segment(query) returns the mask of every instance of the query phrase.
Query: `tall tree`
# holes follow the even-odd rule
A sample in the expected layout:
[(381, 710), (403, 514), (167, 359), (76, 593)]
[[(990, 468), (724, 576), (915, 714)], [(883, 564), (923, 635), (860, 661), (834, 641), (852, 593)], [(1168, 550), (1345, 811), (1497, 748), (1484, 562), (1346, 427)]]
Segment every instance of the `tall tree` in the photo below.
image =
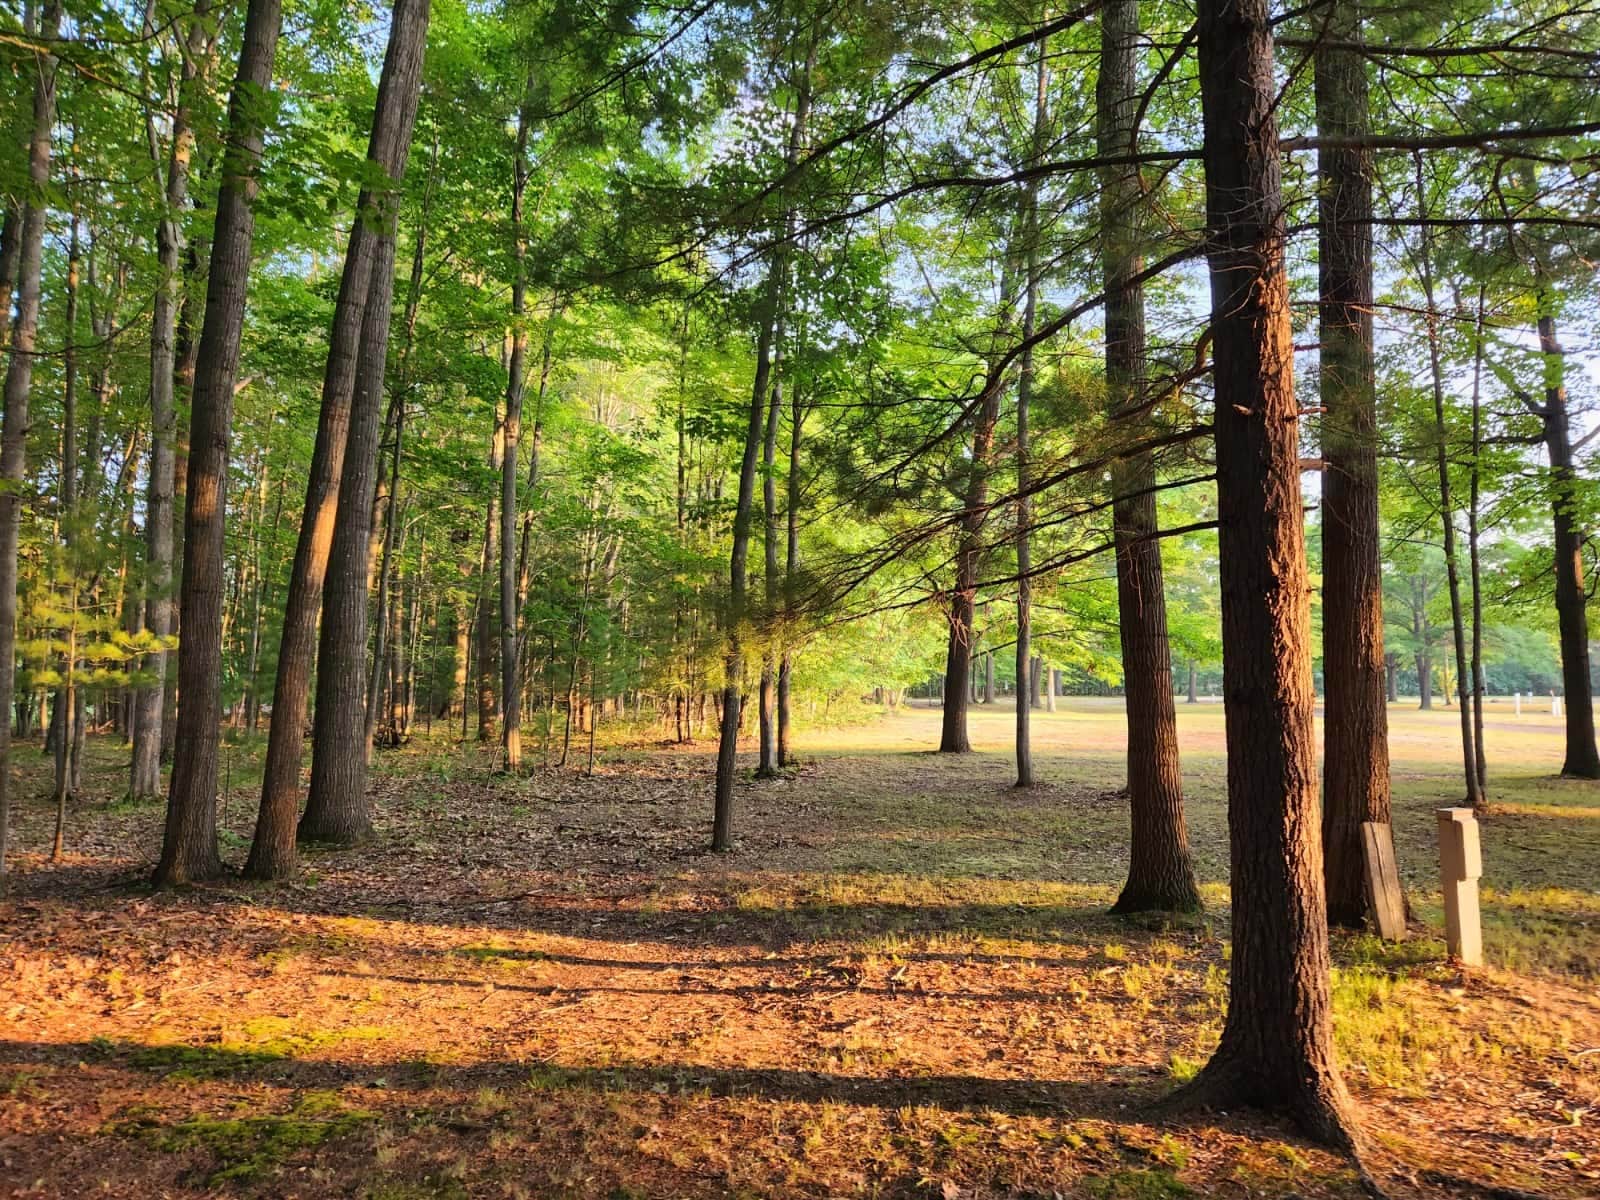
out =
[[(1122, 461), (1112, 470), (1114, 538), (1121, 647), (1128, 727), (1128, 783), (1131, 830), (1129, 875), (1112, 911), (1194, 911), (1201, 906), (1189, 851), (1183, 801), (1162, 560), (1157, 533), (1154, 462), (1147, 452)], [(1142, 285), (1145, 189), (1137, 164), (1108, 166), (1102, 170), (1100, 215), (1102, 228), (1107, 390), (1112, 418), (1128, 420), (1145, 406), (1147, 385), (1145, 311)], [(1138, 153), (1141, 95), (1137, 72), (1141, 39), (1138, 0), (1109, 0), (1101, 15), (1100, 73), (1097, 91), (1098, 149), (1102, 157), (1127, 159)]]
[(1243, 1104), (1285, 1114), (1316, 1139), (1352, 1149), (1351, 1105), (1335, 1061), (1314, 736), (1308, 570), (1304, 544), (1292, 330), (1288, 294), (1272, 27), (1268, 0), (1200, 0), (1197, 25), (1214, 363), (1215, 416), (1232, 910), (1230, 997), (1219, 1047), (1180, 1100), (1222, 1108)]
[(1314, 55), (1316, 120), (1325, 141), (1318, 148), (1320, 376), (1324, 473), (1322, 508), (1325, 792), (1322, 825), (1329, 922), (1353, 929), (1364, 925), (1366, 910), (1361, 823), (1391, 821), (1378, 493), (1376, 392), (1373, 337), (1373, 153), (1361, 144), (1370, 131), (1366, 55), (1361, 51), (1362, 23), (1356, 0), (1335, 0), (1328, 6)]
[[(21, 509), (26, 481), (26, 445), (29, 426), (29, 403), (40, 313), (43, 243), (48, 204), (52, 130), (55, 119), (58, 61), (48, 52), (36, 51), (32, 114), (27, 137), (28, 193), (21, 207), (16, 238), (16, 314), (11, 324), (4, 390), (4, 416), (0, 434), (0, 885), (4, 882), (10, 811), (10, 761), (17, 639), (17, 580)], [(61, 18), (60, 0), (49, 0), (40, 15), (39, 30), (42, 45), (49, 45), (58, 35)]]
[(526, 242), (524, 228), (524, 206), (528, 175), (527, 145), (529, 133), (529, 112), (526, 103), (519, 108), (514, 156), (511, 219), (513, 274), (511, 297), (511, 338), (503, 431), (504, 445), (501, 472), (499, 579), (503, 768), (512, 774), (521, 768), (521, 683), (519, 665), (520, 604), (517, 583), (516, 539), (518, 514), (519, 445), (526, 378)]
[[(396, 0), (375, 106), (367, 158), (382, 187), (364, 187), (359, 196), (333, 319), (316, 439), (310, 465), (305, 506), (286, 599), (260, 807), (245, 874), (255, 879), (279, 879), (294, 873), (295, 838), (304, 727), (315, 640), (350, 427), (355, 378), (375, 261), (392, 225), (392, 197), (404, 173), (417, 106), (426, 33), (427, 0)], [(384, 288), (392, 293), (392, 245)]]
[[(181, 264), (185, 249), (183, 225), (195, 139), (194, 113), (203, 68), (215, 39), (210, 0), (197, 0), (179, 56), (177, 89), (165, 159), (165, 187), (156, 229), (158, 280), (152, 302), (149, 393), (152, 437), (146, 496), (146, 595), (144, 625), (156, 642), (144, 665), (151, 680), (136, 692), (129, 794), (135, 797), (158, 796), (168, 654), (166, 643), (174, 631), (173, 572), (177, 413), (175, 400), (176, 334), (184, 280)], [(152, 156), (160, 168), (155, 116), (146, 115)]]
[(237, 75), (231, 92), (203, 320), (195, 362), (185, 500), (184, 552), (179, 616), (182, 635), (178, 655), (178, 703), (174, 752), (162, 852), (155, 874), (155, 883), (169, 887), (216, 876), (221, 869), (216, 830), (216, 811), (225, 566), (226, 489), (233, 408), (254, 233), (254, 208), (273, 69), (281, 22), (281, 0), (249, 0)]

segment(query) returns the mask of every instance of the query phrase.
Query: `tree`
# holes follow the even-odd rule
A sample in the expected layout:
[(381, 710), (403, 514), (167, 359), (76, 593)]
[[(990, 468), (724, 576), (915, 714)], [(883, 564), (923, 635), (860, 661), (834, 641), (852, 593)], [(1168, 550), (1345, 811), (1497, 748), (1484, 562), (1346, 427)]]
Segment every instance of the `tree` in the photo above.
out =
[(154, 877), (159, 886), (176, 886), (219, 875), (215, 804), (219, 744), (227, 469), (234, 399), (249, 278), (259, 170), (267, 113), (263, 104), (269, 92), (281, 20), (280, 0), (249, 0), (236, 78), (231, 92), (211, 252), (204, 318), (197, 351), (191, 410), (180, 612), (177, 727), (162, 852)]
[[(11, 714), (15, 688), (18, 554), (23, 490), (26, 486), (26, 453), (29, 422), (29, 403), (40, 311), (42, 250), (47, 212), (58, 65), (53, 55), (36, 51), (31, 123), (27, 135), (28, 191), (16, 223), (16, 314), (11, 323), (4, 391), (4, 417), (0, 437), (0, 885), (4, 880), (10, 813)], [(46, 44), (56, 39), (61, 19), (61, 3), (49, 0), (39, 17), (39, 33)]]
[(1333, 139), (1318, 149), (1320, 388), (1322, 402), (1323, 492), (1322, 503), (1324, 735), (1326, 773), (1322, 827), (1329, 922), (1349, 928), (1363, 927), (1367, 909), (1361, 824), (1391, 821), (1385, 681), (1376, 425), (1377, 409), (1373, 338), (1372, 213), (1373, 155), (1361, 143), (1370, 132), (1366, 58), (1361, 49), (1362, 23), (1358, 6), (1350, 0), (1336, 0), (1327, 9), (1314, 52), (1317, 131)]
[[(1183, 802), (1162, 560), (1157, 533), (1154, 462), (1148, 453), (1121, 460), (1112, 471), (1114, 537), (1121, 643), (1128, 726), (1128, 783), (1131, 823), (1130, 874), (1112, 911), (1197, 910), (1201, 903), (1189, 853)], [(1146, 407), (1146, 345), (1141, 242), (1144, 183), (1135, 164), (1103, 169), (1100, 216), (1103, 227), (1107, 397), (1113, 419), (1127, 419)], [(1107, 158), (1137, 154), (1140, 98), (1137, 71), (1140, 38), (1138, 0), (1113, 0), (1103, 11), (1097, 104), (1099, 153)]]
[[(364, 187), (358, 201), (332, 326), (316, 440), (309, 473), (306, 501), (286, 601), (261, 802), (245, 874), (256, 879), (283, 879), (294, 872), (300, 770), (309, 679), (348, 439), (358, 360), (376, 260), (385, 255), (389, 266), (379, 284), (379, 303), (386, 310), (392, 298), (393, 227), (392, 196), (404, 174), (420, 89), (428, 0), (396, 0), (367, 155), (376, 184)], [(387, 339), (387, 312), (383, 313), (383, 336)]]
[(1217, 1052), (1181, 1094), (1182, 1103), (1227, 1107), (1243, 1104), (1283, 1113), (1320, 1141), (1352, 1149), (1351, 1104), (1335, 1062), (1313, 721), (1309, 597), (1299, 477), (1298, 415), (1286, 270), (1272, 26), (1267, 0), (1200, 0), (1198, 28), (1212, 322), (1232, 907), (1232, 950), (1227, 1017)]

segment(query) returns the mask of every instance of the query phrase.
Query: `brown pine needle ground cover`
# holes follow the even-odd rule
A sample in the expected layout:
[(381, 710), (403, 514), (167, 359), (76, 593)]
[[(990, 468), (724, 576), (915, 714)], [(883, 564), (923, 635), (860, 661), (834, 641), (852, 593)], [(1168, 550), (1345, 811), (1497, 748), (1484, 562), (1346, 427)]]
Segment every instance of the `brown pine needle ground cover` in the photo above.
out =
[[(919, 709), (802, 739), (805, 766), (789, 778), (740, 788), (737, 854), (708, 855), (710, 747), (604, 744), (594, 777), (542, 768), (520, 781), (490, 776), (476, 749), (439, 738), (382, 756), (375, 788), (380, 839), (352, 853), (309, 853), (293, 886), (223, 884), (180, 895), (151, 895), (140, 883), (158, 849), (161, 810), (111, 802), (125, 776), (126, 749), (99, 739), (85, 795), (69, 814), (67, 862), (46, 861), (53, 816), (41, 757), (25, 746), (17, 879), (0, 909), (0, 1192), (7, 1196), (540, 1197), (544, 1196), (1335, 1197), (1361, 1194), (1350, 1167), (1250, 1113), (1158, 1124), (1143, 1109), (1202, 1063), (1220, 1029), (1228, 969), (1220, 706), (1179, 706), (1192, 830), (1210, 913), (1168, 927), (1104, 916), (1123, 872), (1122, 715), (1114, 702), (1074, 701), (1034, 719), (1041, 788), (1011, 789), (1009, 707), (974, 713), (974, 756), (934, 756), (937, 713)], [(1600, 786), (1559, 781), (1560, 730), (1549, 715), (1489, 713), (1493, 810), (1484, 827), (1487, 969), (1462, 975), (1442, 960), (1431, 808), (1455, 799), (1454, 711), (1421, 712), (1392, 708), (1399, 848), (1420, 935), (1400, 948), (1346, 938), (1337, 944), (1338, 1039), (1385, 1187), (1395, 1196), (1461, 1195), (1453, 1176), (1564, 1198), (1600, 1195)], [(258, 745), (229, 747), (225, 853), (239, 860), (254, 812)]]

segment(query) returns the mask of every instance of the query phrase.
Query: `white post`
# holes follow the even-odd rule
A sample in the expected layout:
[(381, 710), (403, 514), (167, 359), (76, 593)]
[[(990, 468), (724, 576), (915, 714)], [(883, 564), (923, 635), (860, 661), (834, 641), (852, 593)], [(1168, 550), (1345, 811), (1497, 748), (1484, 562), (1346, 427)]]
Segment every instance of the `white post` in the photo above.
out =
[(1514, 715), (1520, 717), (1522, 709), (1522, 697), (1520, 691), (1514, 693), (1514, 699), (1515, 711)]
[(1552, 690), (1551, 697), (1551, 715), (1558, 718), (1561, 714), (1560, 709), (1560, 699), (1556, 693)]
[(1478, 884), (1483, 869), (1478, 824), (1473, 810), (1467, 806), (1436, 809), (1439, 835), (1441, 881), (1443, 892), (1447, 947), (1451, 957), (1468, 966), (1481, 966), (1483, 961)]

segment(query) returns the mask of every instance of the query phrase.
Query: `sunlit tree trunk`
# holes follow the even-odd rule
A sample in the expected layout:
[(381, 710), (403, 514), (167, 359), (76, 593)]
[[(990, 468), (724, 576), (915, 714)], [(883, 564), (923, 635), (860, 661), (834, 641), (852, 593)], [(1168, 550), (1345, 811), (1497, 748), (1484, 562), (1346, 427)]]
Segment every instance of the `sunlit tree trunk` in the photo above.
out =
[(155, 875), (156, 884), (170, 886), (215, 876), (222, 869), (217, 845), (215, 804), (218, 760), (227, 470), (233, 405), (254, 233), (254, 212), (265, 114), (258, 98), (270, 89), (281, 18), (280, 0), (249, 0), (237, 77), (230, 97), (228, 124), (211, 250), (204, 319), (195, 358), (185, 502), (184, 549), (179, 621), (178, 696), (174, 756), (162, 853)]
[[(426, 36), (428, 0), (396, 0), (390, 23), (389, 38), (375, 106), (367, 160), (388, 180), (381, 191), (364, 187), (358, 201), (331, 332), (316, 439), (309, 468), (306, 501), (286, 599), (260, 808), (245, 875), (261, 880), (291, 876), (295, 866), (295, 836), (304, 729), (318, 623), (351, 424), (356, 375), (375, 263), (386, 255), (388, 266), (379, 290), (392, 293), (393, 196), (405, 171), (417, 106)], [(386, 345), (389, 299), (386, 295), (381, 304)]]
[(518, 642), (520, 619), (516, 570), (516, 542), (518, 511), (519, 445), (525, 385), (527, 334), (524, 322), (526, 305), (525, 246), (523, 227), (523, 206), (528, 174), (527, 152), (528, 110), (519, 110), (513, 168), (512, 212), (513, 272), (511, 299), (511, 344), (504, 418), (504, 448), (501, 469), (499, 584), (503, 767), (508, 773), (521, 770), (521, 691)]
[(1351, 1105), (1335, 1062), (1314, 737), (1309, 586), (1303, 531), (1293, 345), (1286, 271), (1273, 41), (1267, 0), (1199, 0), (1198, 29), (1216, 396), (1215, 419), (1232, 909), (1229, 1005), (1218, 1049), (1179, 1100), (1212, 1108), (1258, 1107), (1289, 1117), (1314, 1139), (1348, 1148), (1352, 1146)]

